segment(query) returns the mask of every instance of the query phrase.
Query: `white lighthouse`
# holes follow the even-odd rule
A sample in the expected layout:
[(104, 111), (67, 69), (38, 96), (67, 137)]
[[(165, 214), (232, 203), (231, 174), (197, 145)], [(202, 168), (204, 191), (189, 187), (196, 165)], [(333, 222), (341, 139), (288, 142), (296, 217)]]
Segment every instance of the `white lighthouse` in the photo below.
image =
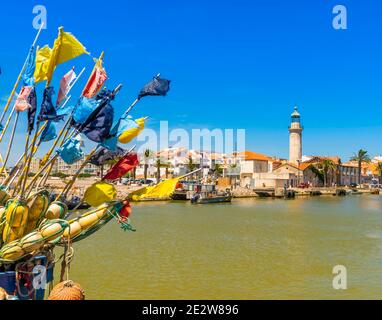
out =
[(301, 125), (301, 119), (297, 106), (294, 109), (294, 111), (291, 116), (291, 124), (289, 128), (290, 137), (289, 154), (289, 161), (292, 163), (299, 164), (300, 161), (301, 163), (302, 155), (302, 134), (303, 128)]

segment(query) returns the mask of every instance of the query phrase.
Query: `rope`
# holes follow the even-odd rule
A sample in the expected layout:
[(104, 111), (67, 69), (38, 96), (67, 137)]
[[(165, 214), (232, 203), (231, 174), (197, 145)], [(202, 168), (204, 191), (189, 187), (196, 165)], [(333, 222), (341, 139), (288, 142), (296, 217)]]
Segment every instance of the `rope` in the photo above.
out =
[(70, 243), (70, 239), (68, 236), (68, 240), (65, 243), (65, 247), (64, 252), (60, 257), (59, 259), (63, 258), (61, 265), (61, 271), (60, 278), (60, 282), (63, 282), (64, 280), (65, 274), (66, 272), (66, 280), (69, 280), (69, 277), (70, 265), (74, 257), (74, 250)]

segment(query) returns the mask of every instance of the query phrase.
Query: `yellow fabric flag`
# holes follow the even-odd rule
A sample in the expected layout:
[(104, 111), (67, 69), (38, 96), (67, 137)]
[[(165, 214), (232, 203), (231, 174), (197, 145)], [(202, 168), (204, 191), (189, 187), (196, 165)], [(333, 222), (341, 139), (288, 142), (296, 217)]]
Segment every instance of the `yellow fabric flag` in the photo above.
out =
[(88, 188), (85, 192), (84, 197), (84, 201), (88, 203), (90, 205), (94, 207), (96, 207), (106, 202), (111, 201), (115, 199), (117, 195), (117, 192), (113, 184), (108, 183), (103, 181), (98, 181), (100, 182), (96, 182)]
[(174, 191), (177, 184), (179, 180), (183, 178), (183, 176), (171, 179), (161, 182), (158, 184), (154, 186), (149, 186), (135, 191), (129, 194), (129, 199), (130, 199), (134, 201), (138, 201), (146, 199), (165, 199), (169, 198)]
[(59, 34), (54, 43), (53, 49), (51, 49), (47, 46), (45, 46), (37, 52), (36, 59), (36, 65), (35, 78), (36, 83), (46, 80), (46, 81), (50, 81), (52, 79), (53, 73), (57, 65), (61, 64), (77, 57), (83, 54), (89, 54), (86, 49), (72, 34), (68, 32), (64, 32), (62, 26), (59, 30)]
[(47, 45), (37, 51), (36, 56), (36, 66), (34, 75), (35, 79), (35, 83), (38, 83), (47, 80), (47, 75), (49, 64), (50, 59), (52, 51), (52, 49), (50, 49)]
[(126, 144), (133, 140), (133, 139), (139, 135), (144, 128), (145, 124), (145, 118), (138, 118), (140, 119), (136, 119), (135, 121), (138, 126), (139, 127), (136, 127), (130, 128), (125, 131), (118, 137), (118, 141), (123, 144)]

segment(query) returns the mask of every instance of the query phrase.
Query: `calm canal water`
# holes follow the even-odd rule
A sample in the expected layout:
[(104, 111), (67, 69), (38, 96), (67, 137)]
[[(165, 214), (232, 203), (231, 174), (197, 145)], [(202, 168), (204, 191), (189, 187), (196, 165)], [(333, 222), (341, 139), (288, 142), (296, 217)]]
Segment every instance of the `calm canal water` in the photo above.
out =
[[(186, 203), (169, 203), (163, 202), (134, 204), (132, 219), (133, 224), (137, 229), (136, 233), (124, 232), (113, 221), (91, 237), (75, 245), (75, 256), (70, 273), (70, 278), (80, 283), (84, 288), (88, 299), (316, 299), (382, 298), (382, 196), (356, 195), (344, 197), (322, 197), (291, 200), (256, 199), (234, 200), (232, 204), (218, 205), (193, 205)], [(346, 266), (348, 274), (348, 290), (334, 290), (332, 286), (332, 267), (340, 264)]]

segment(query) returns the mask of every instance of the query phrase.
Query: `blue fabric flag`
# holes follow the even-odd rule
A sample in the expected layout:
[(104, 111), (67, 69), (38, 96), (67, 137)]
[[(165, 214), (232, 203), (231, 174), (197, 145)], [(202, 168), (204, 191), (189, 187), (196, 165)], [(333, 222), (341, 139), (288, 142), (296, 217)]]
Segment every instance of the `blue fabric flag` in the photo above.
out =
[(114, 111), (113, 107), (107, 101), (102, 103), (97, 109), (89, 118), (84, 124), (81, 128), (81, 132), (86, 135), (88, 139), (99, 143), (105, 140), (110, 137), (110, 131), (113, 123)]
[(66, 106), (62, 107), (62, 106), (56, 109), (56, 111), (57, 115), (60, 116), (64, 116), (71, 113), (73, 111), (74, 107), (75, 106)]
[(37, 108), (37, 99), (36, 90), (34, 86), (33, 89), (30, 94), (28, 98), (28, 103), (29, 103), (31, 107), (27, 109), (29, 110), (27, 112), (28, 124), (28, 132), (29, 134), (33, 131)]
[(57, 137), (56, 128), (55, 124), (51, 121), (48, 121), (48, 122), (41, 135), (40, 142), (47, 142), (52, 140), (56, 138)]
[(138, 127), (138, 124), (134, 121), (132, 117), (126, 114), (124, 114), (119, 120), (116, 125), (114, 125), (109, 134), (110, 137), (102, 142), (101, 145), (106, 148), (112, 151), (116, 151), (117, 150), (118, 138), (123, 132), (129, 129)]
[(46, 87), (44, 91), (43, 100), (38, 118), (39, 121), (46, 121), (50, 120), (56, 122), (63, 119), (65, 115), (58, 115), (56, 110), (52, 102), (52, 97), (54, 93), (54, 88), (52, 87)]
[(163, 79), (158, 76), (157, 76), (155, 77), (154, 77), (152, 81), (151, 81), (143, 87), (138, 96), (138, 100), (145, 96), (165, 96), (170, 89), (170, 81), (165, 79)]
[(99, 166), (106, 164), (107, 164), (108, 161), (113, 160), (119, 157), (121, 157), (127, 152), (124, 149), (117, 147), (115, 151), (111, 151), (105, 148), (102, 148), (98, 151), (90, 158), (89, 163)]
[(85, 123), (85, 122), (89, 117), (95, 109), (96, 109), (100, 102), (95, 99), (89, 99), (85, 97), (82, 97), (79, 102), (79, 103), (75, 108), (73, 115), (73, 119), (74, 121), (77, 125), (81, 125)]
[(78, 136), (68, 139), (57, 151), (58, 153), (65, 163), (70, 164), (72, 164), (80, 160), (84, 157), (84, 153), (81, 147), (82, 147), (82, 141), (79, 135)]
[(36, 53), (34, 48), (31, 48), (30, 52), (29, 52), (26, 66), (25, 70), (22, 76), (22, 78), (24, 86), (34, 86), (35, 80), (34, 78), (35, 66), (36, 68), (35, 63)]

